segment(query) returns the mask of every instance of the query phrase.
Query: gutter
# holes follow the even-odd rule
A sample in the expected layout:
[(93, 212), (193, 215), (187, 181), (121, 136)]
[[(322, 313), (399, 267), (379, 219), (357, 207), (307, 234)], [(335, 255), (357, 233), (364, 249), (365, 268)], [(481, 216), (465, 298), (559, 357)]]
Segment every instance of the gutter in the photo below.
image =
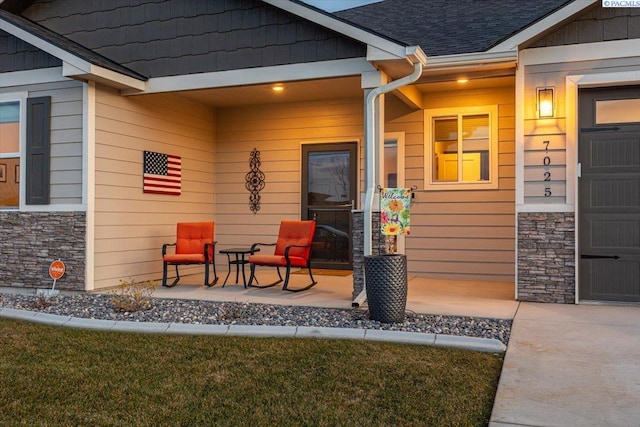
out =
[(516, 65), (518, 60), (518, 51), (502, 51), (500, 52), (487, 52), (437, 56), (433, 57), (429, 57), (429, 64), (424, 67), (424, 72), (435, 71), (440, 72), (445, 71), (468, 68), (484, 69), (512, 66)]
[[(414, 66), (414, 71), (408, 75), (392, 82), (373, 89), (367, 94), (365, 105), (366, 165), (366, 180), (367, 186), (365, 198), (364, 213), (364, 256), (372, 255), (372, 216), (375, 194), (378, 184), (379, 174), (375, 173), (375, 162), (378, 157), (380, 134), (380, 129), (376, 120), (377, 115), (376, 102), (379, 96), (415, 82), (421, 77), (427, 58), (419, 46), (407, 48), (407, 58)], [(366, 276), (362, 292), (352, 301), (352, 307), (358, 307), (366, 298)]]

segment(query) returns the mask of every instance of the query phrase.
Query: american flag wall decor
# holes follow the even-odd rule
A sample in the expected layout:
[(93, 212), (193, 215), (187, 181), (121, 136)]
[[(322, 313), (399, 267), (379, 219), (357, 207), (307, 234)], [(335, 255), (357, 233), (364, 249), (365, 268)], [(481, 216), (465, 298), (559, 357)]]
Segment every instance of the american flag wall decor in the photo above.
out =
[(144, 151), (143, 193), (148, 193), (174, 195), (181, 195), (181, 157), (177, 156), (154, 152)]

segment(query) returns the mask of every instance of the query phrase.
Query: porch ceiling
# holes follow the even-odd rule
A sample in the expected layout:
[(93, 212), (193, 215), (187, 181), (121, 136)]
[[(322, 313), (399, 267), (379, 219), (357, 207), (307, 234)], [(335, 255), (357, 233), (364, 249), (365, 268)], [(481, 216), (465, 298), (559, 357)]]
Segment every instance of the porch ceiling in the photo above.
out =
[[(203, 104), (218, 108), (298, 102), (320, 100), (352, 98), (363, 98), (364, 93), (360, 86), (361, 82), (360, 76), (351, 76), (331, 79), (321, 79), (309, 81), (291, 81), (282, 83), (284, 90), (280, 92), (276, 92), (271, 89), (276, 83), (184, 91), (179, 95)], [(455, 73), (423, 76), (415, 86), (423, 94), (452, 91), (482, 89), (494, 87), (509, 86), (514, 84), (513, 70), (504, 70), (501, 74)], [(466, 76), (469, 80), (464, 86), (456, 82), (457, 77)]]
[[(416, 86), (423, 94), (439, 92), (447, 92), (465, 90), (471, 90), (492, 88), (496, 87), (511, 86), (515, 84), (515, 76), (511, 75), (494, 77), (486, 77), (463, 74), (450, 74), (446, 80), (442, 79), (433, 79), (436, 81), (430, 81), (427, 79), (421, 79)], [(469, 80), (463, 84), (457, 82), (457, 78), (464, 78)]]
[(234, 107), (250, 105), (257, 105), (279, 103), (288, 103), (306, 101), (347, 98), (363, 98), (360, 75), (340, 78), (282, 82), (283, 91), (275, 92), (272, 88), (276, 83), (207, 89), (188, 91), (182, 92), (181, 95), (201, 103), (215, 107)]

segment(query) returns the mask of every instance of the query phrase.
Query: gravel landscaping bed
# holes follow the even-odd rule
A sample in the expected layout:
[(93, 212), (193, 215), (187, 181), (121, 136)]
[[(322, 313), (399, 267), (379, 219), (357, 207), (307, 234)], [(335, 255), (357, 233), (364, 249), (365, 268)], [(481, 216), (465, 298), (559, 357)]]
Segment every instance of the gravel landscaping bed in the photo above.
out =
[(144, 322), (240, 325), (299, 326), (374, 329), (429, 333), (497, 339), (506, 345), (510, 337), (511, 320), (423, 314), (407, 312), (404, 323), (387, 324), (369, 320), (368, 311), (360, 309), (339, 309), (299, 306), (272, 305), (266, 304), (173, 299), (151, 298), (150, 308), (143, 311), (125, 312), (117, 310), (112, 303), (113, 295), (89, 294), (60, 295), (49, 298), (40, 297), (33, 295), (5, 293), (0, 295), (0, 308), (20, 309), (81, 318)]

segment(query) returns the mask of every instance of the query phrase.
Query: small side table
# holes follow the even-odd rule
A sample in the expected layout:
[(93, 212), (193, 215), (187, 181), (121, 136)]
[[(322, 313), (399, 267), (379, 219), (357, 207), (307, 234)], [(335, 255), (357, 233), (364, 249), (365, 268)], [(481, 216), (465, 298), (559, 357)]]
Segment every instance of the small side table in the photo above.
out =
[[(236, 267), (236, 283), (238, 283), (240, 269), (242, 269), (243, 284), (246, 289), (247, 286), (246, 281), (245, 270), (244, 266), (249, 263), (248, 259), (244, 257), (252, 252), (250, 248), (230, 248), (228, 249), (218, 251), (221, 254), (226, 254), (228, 259), (228, 272), (223, 284), (222, 287), (226, 285), (228, 279), (233, 265), (237, 266)], [(254, 252), (259, 252), (260, 248), (256, 248)], [(234, 255), (234, 258), (232, 259), (231, 255)]]

